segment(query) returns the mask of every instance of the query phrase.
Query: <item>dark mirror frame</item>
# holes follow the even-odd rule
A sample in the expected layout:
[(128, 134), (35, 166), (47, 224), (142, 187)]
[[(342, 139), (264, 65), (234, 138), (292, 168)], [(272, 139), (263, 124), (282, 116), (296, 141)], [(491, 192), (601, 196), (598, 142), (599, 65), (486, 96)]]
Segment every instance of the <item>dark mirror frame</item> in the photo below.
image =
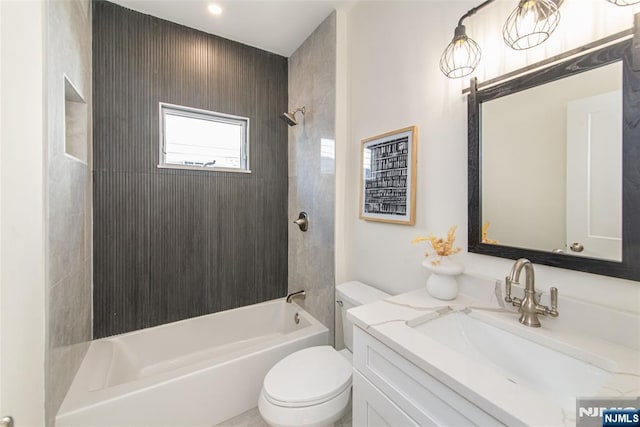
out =
[[(468, 248), (469, 252), (511, 259), (526, 258), (535, 263), (591, 273), (640, 281), (640, 69), (633, 70), (632, 52), (632, 40), (628, 39), (582, 55), (578, 57), (571, 58), (526, 75), (521, 76), (489, 88), (476, 91), (476, 81), (472, 80), (471, 91), (468, 97)], [(481, 164), (482, 148), (480, 119), (482, 103), (494, 99), (606, 65), (621, 60), (623, 64), (623, 102), (622, 229), (622, 261), (618, 262), (498, 245), (481, 243), (481, 191), (482, 177)]]

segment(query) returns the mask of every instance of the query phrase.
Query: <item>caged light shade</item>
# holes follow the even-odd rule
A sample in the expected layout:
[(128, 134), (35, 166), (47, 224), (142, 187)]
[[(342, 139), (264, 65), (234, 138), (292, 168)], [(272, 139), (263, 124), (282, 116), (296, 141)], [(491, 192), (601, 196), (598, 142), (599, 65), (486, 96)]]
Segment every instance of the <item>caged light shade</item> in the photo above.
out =
[(520, 0), (518, 5), (509, 16), (503, 27), (503, 37), (506, 44), (516, 50), (522, 50), (531, 48), (545, 42), (558, 25), (560, 19), (560, 15), (557, 3), (552, 0)]
[(479, 63), (481, 55), (481, 50), (478, 44), (472, 39), (467, 36), (464, 25), (458, 25), (455, 30), (454, 37), (450, 44), (446, 48), (443, 53), (440, 60), (440, 70), (449, 78), (460, 78), (471, 74)]
[(640, 0), (606, 0), (609, 2), (616, 5), (621, 6), (627, 6), (636, 4), (640, 3)]

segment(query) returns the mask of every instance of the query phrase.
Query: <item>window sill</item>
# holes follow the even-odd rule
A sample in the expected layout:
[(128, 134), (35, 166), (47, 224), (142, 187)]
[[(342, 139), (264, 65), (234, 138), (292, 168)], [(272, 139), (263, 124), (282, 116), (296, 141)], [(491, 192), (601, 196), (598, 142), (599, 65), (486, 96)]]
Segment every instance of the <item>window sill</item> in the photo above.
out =
[(248, 174), (252, 173), (251, 170), (239, 169), (233, 168), (211, 167), (203, 167), (186, 165), (172, 164), (161, 164), (156, 166), (159, 169), (175, 169), (196, 171), (203, 172), (224, 172), (241, 173)]

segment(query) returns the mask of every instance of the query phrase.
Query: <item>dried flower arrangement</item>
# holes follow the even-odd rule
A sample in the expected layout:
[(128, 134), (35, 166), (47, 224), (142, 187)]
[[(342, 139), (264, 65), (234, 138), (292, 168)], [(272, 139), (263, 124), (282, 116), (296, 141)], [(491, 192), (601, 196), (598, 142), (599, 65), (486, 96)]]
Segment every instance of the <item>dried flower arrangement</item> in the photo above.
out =
[[(424, 242), (428, 242), (438, 258), (430, 262), (433, 265), (440, 265), (442, 257), (453, 255), (461, 251), (461, 247), (454, 247), (455, 237), (457, 226), (452, 226), (447, 233), (446, 239), (436, 237), (432, 235), (425, 237), (418, 237), (412, 240), (413, 244)], [(424, 257), (429, 257), (430, 253), (426, 252)]]
[(488, 221), (483, 224), (482, 229), (482, 236), (481, 241), (482, 243), (493, 244), (499, 244), (499, 240), (490, 239), (488, 236), (488, 231), (490, 224)]

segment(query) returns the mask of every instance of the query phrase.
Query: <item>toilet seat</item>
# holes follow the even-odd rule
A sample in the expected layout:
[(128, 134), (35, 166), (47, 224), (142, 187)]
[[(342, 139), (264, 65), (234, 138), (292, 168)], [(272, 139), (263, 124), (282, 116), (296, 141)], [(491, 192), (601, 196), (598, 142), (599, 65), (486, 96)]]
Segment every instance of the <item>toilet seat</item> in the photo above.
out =
[(276, 406), (288, 408), (298, 408), (319, 405), (343, 394), (351, 385), (352, 367), (347, 360), (332, 347), (328, 346), (322, 346), (310, 347), (291, 354), (280, 361), (271, 369), (265, 377), (263, 385), (263, 395), (266, 400)]
[(305, 407), (284, 407), (276, 405), (267, 400), (263, 388), (260, 394), (258, 402), (258, 408), (263, 419), (272, 427), (324, 427), (333, 426), (334, 422), (342, 418), (350, 406), (351, 396), (351, 389), (347, 388), (342, 393), (330, 400), (316, 405)]

